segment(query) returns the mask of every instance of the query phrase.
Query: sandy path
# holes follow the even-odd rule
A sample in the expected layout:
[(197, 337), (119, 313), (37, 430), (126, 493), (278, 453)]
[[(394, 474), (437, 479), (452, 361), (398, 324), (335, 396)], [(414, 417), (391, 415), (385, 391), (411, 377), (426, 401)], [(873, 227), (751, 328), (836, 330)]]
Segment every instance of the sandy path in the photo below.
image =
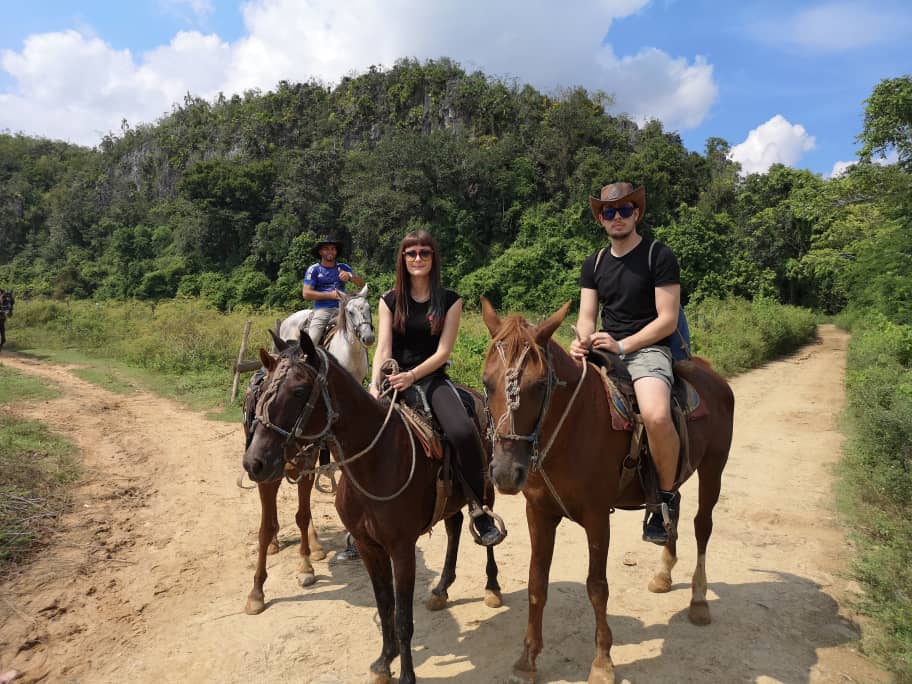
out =
[[(328, 684), (363, 681), (369, 663), (379, 654), (380, 640), (370, 583), (360, 564), (334, 563), (332, 553), (343, 545), (331, 498), (315, 493), (314, 513), (331, 558), (315, 564), (319, 582), (306, 591), (296, 586), (292, 488), (282, 487), (280, 506), (282, 552), (270, 558), (266, 612), (256, 617), (242, 613), (252, 580), (258, 508), (256, 493), (236, 488), (242, 452), (241, 427), (210, 421), (170, 401), (141, 392), (120, 397), (82, 381), (62, 367), (4, 354), (0, 363), (54, 381), (64, 389), (62, 398), (20, 407), (19, 414), (44, 421), (76, 442), (82, 450), (87, 475), (54, 541), (0, 593), (0, 672), (13, 666), (25, 673), (20, 681), (75, 682), (316, 682)], [(847, 606), (856, 588), (844, 578), (850, 550), (833, 512), (831, 467), (839, 458), (841, 438), (834, 425), (842, 406), (846, 335), (825, 325), (818, 341), (794, 355), (733, 380), (737, 403), (734, 449), (726, 472), (707, 564), (713, 625), (697, 629), (685, 618), (695, 554), (692, 529), (684, 522), (673, 592), (653, 596), (644, 589), (658, 561), (658, 548), (639, 541), (640, 513), (622, 512), (615, 517), (609, 561), (609, 621), (615, 636), (614, 658), (620, 678), (635, 682), (886, 682), (890, 679), (856, 652), (858, 629)], [(482, 604), (484, 552), (465, 537), (450, 609), (431, 615), (416, 600), (415, 661), (419, 679), (466, 683), (506, 681), (520, 649), (526, 621), (526, 580), (529, 549), (522, 497), (501, 497), (496, 507), (509, 526), (511, 536), (497, 551), (506, 606), (492, 611)], [(539, 660), (540, 682), (585, 682), (593, 652), (593, 618), (585, 591), (586, 545), (582, 529), (565, 522), (559, 530), (545, 622), (545, 650)], [(441, 526), (418, 543), (418, 597), (420, 601), (442, 565), (445, 535)], [(696, 484), (684, 486), (684, 518), (691, 516)]]

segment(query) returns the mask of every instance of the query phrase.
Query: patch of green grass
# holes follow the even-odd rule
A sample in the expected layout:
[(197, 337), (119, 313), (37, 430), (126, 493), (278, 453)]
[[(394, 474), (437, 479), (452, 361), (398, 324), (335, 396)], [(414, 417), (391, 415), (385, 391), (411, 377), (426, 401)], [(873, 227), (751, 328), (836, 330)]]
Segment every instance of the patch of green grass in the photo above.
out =
[(31, 401), (51, 399), (59, 395), (59, 390), (51, 383), (22, 373), (14, 369), (4, 366), (0, 361), (0, 404), (11, 403), (15, 401)]
[(42, 423), (20, 420), (0, 410), (0, 573), (7, 571), (22, 561), (67, 507), (69, 486), (80, 476), (75, 454), (75, 448), (63, 438), (53, 435)]

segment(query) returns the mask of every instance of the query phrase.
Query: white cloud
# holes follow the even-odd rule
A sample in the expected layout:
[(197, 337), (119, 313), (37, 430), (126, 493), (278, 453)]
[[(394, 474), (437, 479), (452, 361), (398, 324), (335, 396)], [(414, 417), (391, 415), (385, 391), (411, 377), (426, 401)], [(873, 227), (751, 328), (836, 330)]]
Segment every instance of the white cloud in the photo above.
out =
[(730, 157), (741, 164), (743, 174), (766, 172), (772, 164), (780, 163), (787, 166), (794, 166), (804, 153), (815, 147), (815, 138), (809, 135), (802, 125), (791, 123), (782, 116), (778, 114), (751, 131), (745, 141), (732, 147)]
[(129, 50), (117, 50), (98, 38), (87, 37), (75, 31), (35, 35), (28, 38), (21, 53), (6, 50), (0, 53), (0, 64), (18, 83), (18, 93), (0, 93), (0, 128), (64, 139), (87, 145), (95, 145), (106, 132), (118, 129), (123, 118), (133, 123), (154, 120), (165, 113), (189, 91), (197, 95), (212, 96), (218, 91), (213, 87), (224, 80), (230, 48), (215, 36), (205, 36), (195, 32), (180, 32), (170, 43), (145, 54), (138, 64)]
[[(331, 83), (373, 65), (391, 67), (398, 58), (432, 59), (448, 55), (468, 70), (481, 69), (491, 75), (518, 79), (547, 91), (576, 84), (616, 94), (615, 111), (628, 113), (639, 121), (659, 117), (668, 128), (699, 126), (718, 96), (712, 66), (702, 57), (675, 57), (654, 48), (645, 48), (635, 55), (618, 57), (604, 41), (614, 21), (640, 11), (650, 0), (584, 0), (571, 11), (561, 3), (529, 3), (518, 0), (441, 0), (425, 3), (401, 0), (378, 3), (374, 0), (250, 0), (241, 6), (247, 35), (230, 45), (213, 35), (182, 31), (169, 43), (137, 57), (85, 32), (70, 31), (30, 36), (21, 52), (3, 51), (0, 64), (14, 79), (16, 88), (0, 94), (0, 127), (95, 144), (104, 132), (117, 128), (123, 117), (134, 123), (155, 120), (188, 92), (207, 98), (218, 92), (237, 93), (251, 88), (272, 89), (280, 80), (303, 81), (314, 78)], [(161, 0), (164, 5), (194, 9), (199, 15), (211, 10), (210, 0)]]
[(837, 178), (846, 173), (849, 168), (857, 163), (856, 159), (851, 161), (836, 161), (833, 166), (831, 171), (827, 177), (830, 178)]
[(182, 16), (189, 10), (197, 19), (203, 19), (214, 13), (214, 8), (212, 0), (159, 0), (159, 4), (165, 11)]
[(889, 8), (868, 6), (864, 3), (840, 1), (824, 3), (813, 7), (800, 9), (788, 16), (777, 16), (775, 20), (761, 22), (753, 26), (754, 36), (763, 42), (788, 45), (817, 52), (839, 52), (888, 43), (912, 32), (912, 17), (906, 12), (896, 12)]

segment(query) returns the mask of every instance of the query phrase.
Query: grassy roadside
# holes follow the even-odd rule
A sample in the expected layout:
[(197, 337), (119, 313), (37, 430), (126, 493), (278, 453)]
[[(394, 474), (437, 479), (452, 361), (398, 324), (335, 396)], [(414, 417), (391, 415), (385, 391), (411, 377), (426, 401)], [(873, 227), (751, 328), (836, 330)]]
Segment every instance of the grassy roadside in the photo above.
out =
[(69, 485), (77, 479), (79, 471), (74, 447), (67, 441), (52, 434), (39, 422), (22, 420), (14, 417), (7, 407), (15, 402), (49, 399), (57, 394), (52, 386), (5, 367), (0, 362), (0, 575), (4, 574), (20, 563), (46, 534), (60, 514), (67, 509)]
[(849, 324), (854, 333), (848, 349), (845, 422), (847, 438), (839, 474), (838, 502), (841, 512), (851, 528), (858, 550), (853, 572), (866, 591), (858, 609), (874, 619), (874, 629), (865, 633), (863, 645), (866, 651), (876, 657), (897, 676), (897, 682), (912, 682), (912, 521), (909, 516), (912, 509), (912, 327), (893, 323), (881, 316), (869, 316)]

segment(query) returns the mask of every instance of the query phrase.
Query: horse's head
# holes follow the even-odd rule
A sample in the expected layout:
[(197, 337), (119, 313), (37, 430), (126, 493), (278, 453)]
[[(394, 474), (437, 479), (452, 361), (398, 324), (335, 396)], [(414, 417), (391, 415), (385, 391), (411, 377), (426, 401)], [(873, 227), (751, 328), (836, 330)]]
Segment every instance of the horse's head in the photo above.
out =
[(368, 287), (366, 284), (357, 294), (350, 296), (343, 296), (343, 303), (346, 320), (346, 327), (356, 335), (363, 345), (369, 346), (375, 342), (375, 334), (372, 322), (372, 316), (370, 304), (367, 298)]
[(304, 445), (322, 436), (329, 426), (328, 414), (331, 409), (327, 386), (328, 358), (318, 352), (306, 333), (301, 334), (299, 344), (285, 342), (271, 332), (278, 353), (275, 357), (260, 348), (260, 358), (267, 372), (255, 408), (251, 437), (243, 458), (243, 466), (252, 481), (259, 482), (272, 481), (282, 477), (286, 464), (294, 460)]
[(510, 316), (501, 321), (490, 302), (482, 296), (483, 317), (493, 339), (487, 353), (483, 369), (483, 380), (492, 430), (493, 450), (490, 472), (491, 478), (500, 492), (507, 494), (517, 494), (525, 485), (533, 459), (537, 458), (539, 437), (554, 386), (555, 376), (548, 357), (547, 348), (551, 337), (566, 316), (570, 301), (541, 324), (534, 326), (518, 315)]

